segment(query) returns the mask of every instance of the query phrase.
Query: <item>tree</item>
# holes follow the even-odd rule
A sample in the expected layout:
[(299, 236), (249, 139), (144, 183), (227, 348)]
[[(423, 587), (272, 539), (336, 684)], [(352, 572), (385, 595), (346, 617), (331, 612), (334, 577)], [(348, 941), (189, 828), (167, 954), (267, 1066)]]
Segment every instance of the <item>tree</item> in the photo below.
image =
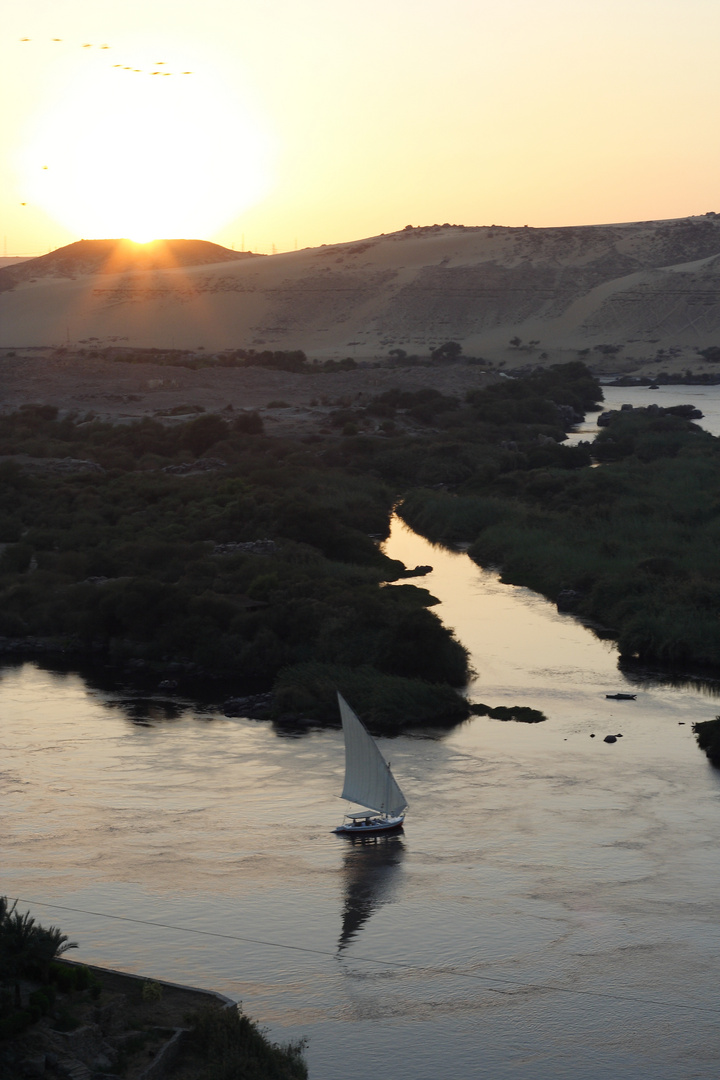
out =
[(180, 431), (180, 443), (198, 456), (204, 453), (216, 443), (227, 439), (229, 434), (229, 428), (225, 420), (215, 414), (206, 414), (186, 424)]
[(706, 360), (706, 361), (714, 363), (720, 362), (720, 347), (715, 345), (702, 349), (697, 349), (698, 354)]
[(448, 341), (433, 351), (431, 354), (431, 360), (448, 360), (450, 361), (458, 359), (462, 352), (462, 345), (454, 341)]
[(20, 979), (23, 975), (38, 974), (46, 980), (50, 963), (69, 949), (78, 947), (76, 943), (72, 942), (55, 927), (45, 928), (36, 923), (28, 911), (22, 914), (16, 911), (16, 902), (9, 906), (8, 897), (0, 897), (0, 969), (14, 981), (16, 1006), (20, 1008)]

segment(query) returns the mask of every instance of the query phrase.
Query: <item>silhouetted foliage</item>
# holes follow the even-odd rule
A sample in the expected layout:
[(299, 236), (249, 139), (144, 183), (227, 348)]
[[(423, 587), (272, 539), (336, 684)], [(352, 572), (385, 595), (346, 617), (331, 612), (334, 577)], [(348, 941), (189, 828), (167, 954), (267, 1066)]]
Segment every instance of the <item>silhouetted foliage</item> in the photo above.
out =
[(337, 699), (338, 689), (346, 696), (371, 731), (386, 734), (414, 726), (455, 724), (468, 716), (467, 700), (446, 686), (386, 674), (381, 675), (369, 664), (349, 665), (310, 662), (281, 670), (275, 686), (276, 716), (286, 722), (308, 718), (337, 726), (339, 722)]
[(566, 471), (553, 468), (502, 470), (484, 480), (483, 494), (459, 490), (460, 497), (438, 492), (413, 492), (404, 501), (400, 512), (412, 526), (434, 538), (473, 540), (469, 554), (482, 564), (501, 565), (503, 581), (527, 585), (555, 600), (566, 589), (574, 593), (573, 612), (614, 631), (622, 657), (669, 666), (693, 664), (720, 668), (720, 571), (715, 548), (720, 530), (720, 500), (708, 495), (720, 486), (720, 442), (680, 416), (634, 411), (621, 414), (593, 445), (593, 452), (606, 463), (601, 468)]
[(270, 1042), (254, 1022), (242, 1013), (239, 1006), (231, 1008), (208, 1006), (188, 1018), (191, 1031), (189, 1038), (191, 1050), (196, 1052), (198, 1059), (193, 1075), (199, 1080), (307, 1080), (307, 1067), (302, 1056), (306, 1044), (302, 1040), (282, 1046)]
[(698, 744), (700, 749), (704, 750), (708, 758), (715, 767), (720, 767), (720, 717), (716, 717), (715, 719), (703, 722), (697, 722), (693, 724), (693, 731), (696, 735)]
[(431, 359), (435, 361), (442, 361), (440, 360), (450, 361), (457, 360), (462, 353), (462, 345), (455, 341), (449, 341), (432, 351), (431, 355)]

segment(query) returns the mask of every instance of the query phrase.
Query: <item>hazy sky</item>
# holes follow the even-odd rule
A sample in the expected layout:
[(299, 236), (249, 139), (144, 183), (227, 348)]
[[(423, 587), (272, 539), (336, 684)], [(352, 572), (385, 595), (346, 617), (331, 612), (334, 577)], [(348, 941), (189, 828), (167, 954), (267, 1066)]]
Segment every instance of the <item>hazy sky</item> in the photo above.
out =
[(0, 54), (0, 235), (4, 253), (38, 253), (79, 238), (97, 236), (195, 236), (263, 251), (337, 242), (432, 222), (544, 226), (664, 218), (720, 210), (720, 63), (720, 3), (711, 0), (302, 0), (4, 0)]

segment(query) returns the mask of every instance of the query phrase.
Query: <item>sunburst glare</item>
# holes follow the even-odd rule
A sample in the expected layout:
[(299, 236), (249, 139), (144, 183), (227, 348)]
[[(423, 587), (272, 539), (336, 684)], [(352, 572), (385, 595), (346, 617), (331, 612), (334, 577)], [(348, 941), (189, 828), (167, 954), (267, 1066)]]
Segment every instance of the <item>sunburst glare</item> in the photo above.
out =
[(37, 204), (61, 223), (84, 238), (124, 236), (142, 242), (159, 237), (208, 237), (263, 195), (269, 186), (270, 139), (259, 120), (239, 98), (205, 75), (186, 78), (181, 73), (153, 78), (151, 72), (96, 65), (76, 76), (64, 92), (38, 112), (21, 155), (20, 168), (29, 204)]

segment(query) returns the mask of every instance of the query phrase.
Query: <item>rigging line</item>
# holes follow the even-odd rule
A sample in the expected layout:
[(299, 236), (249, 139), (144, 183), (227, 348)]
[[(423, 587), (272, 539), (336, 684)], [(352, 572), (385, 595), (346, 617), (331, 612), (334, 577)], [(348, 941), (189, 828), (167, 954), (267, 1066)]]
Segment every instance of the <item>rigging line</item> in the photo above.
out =
[[(563, 987), (551, 984), (535, 983), (494, 976), (485, 976), (441, 967), (434, 969), (436, 974), (448, 974), (461, 978), (487, 983), (491, 982), (520, 987), (530, 990), (541, 990), (641, 1004), (648, 1004), (697, 1012), (720, 1013), (720, 1008), (659, 1000), (607, 992)], [(336, 951), (318, 949), (214, 931), (209, 931), (83, 909), (52, 903), (9, 897), (17, 903), (48, 907), (70, 912), (101, 917), (140, 925), (174, 930), (180, 932), (221, 939), (238, 941), (333, 958), (337, 956)], [(426, 966), (405, 962), (365, 957), (350, 953), (344, 959), (374, 964), (388, 968), (396, 968), (408, 970), (427, 970)], [(488, 990), (495, 993), (510, 993), (509, 991), (495, 990), (491, 985)]]

